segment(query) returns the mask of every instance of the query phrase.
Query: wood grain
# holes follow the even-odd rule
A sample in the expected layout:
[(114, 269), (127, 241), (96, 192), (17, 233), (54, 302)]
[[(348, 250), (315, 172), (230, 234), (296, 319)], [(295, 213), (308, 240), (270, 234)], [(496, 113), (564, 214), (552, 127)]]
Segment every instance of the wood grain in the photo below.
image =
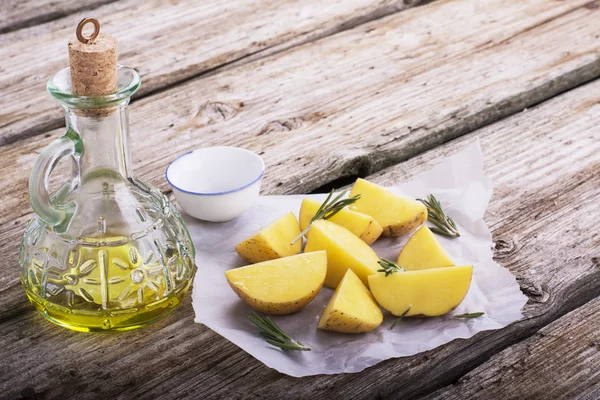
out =
[[(265, 182), (270, 193), (307, 192), (343, 176), (371, 173), (551, 97), (600, 75), (600, 39), (596, 27), (600, 9), (587, 9), (584, 2), (565, 2), (492, 0), (479, 7), (480, 2), (442, 1), (411, 9), (327, 38), (203, 79), (196, 79), (172, 89), (141, 100), (132, 111), (132, 129), (137, 171), (165, 190), (164, 169), (178, 155), (202, 146), (229, 144), (248, 148), (262, 154), (267, 163)], [(142, 157), (159, 147), (162, 151), (155, 157)], [(460, 27), (463, 20), (469, 20), (469, 31)]]
[(89, 11), (103, 5), (117, 0), (80, 0), (76, 1), (68, 0), (54, 0), (50, 2), (46, 0), (3, 0), (2, 3), (0, 17), (0, 33), (8, 32), (46, 22), (83, 10)]
[(523, 387), (530, 387), (526, 394), (528, 398), (567, 399), (596, 399), (600, 397), (600, 336), (598, 329), (598, 315), (600, 315), (600, 298), (596, 298), (538, 331), (534, 336), (505, 350), (463, 377), (455, 384), (439, 390), (426, 398), (431, 399), (457, 400), (466, 399), (494, 399), (503, 400), (524, 398)]
[(46, 81), (59, 70), (68, 66), (67, 53), (67, 42), (74, 34), (77, 23), (84, 17), (92, 15), (101, 22), (101, 31), (115, 36), (119, 41), (119, 63), (135, 68), (142, 75), (143, 85), (139, 94), (150, 93), (233, 62), (239, 63), (276, 53), (288, 48), (342, 31), (416, 4), (422, 0), (401, 1), (397, 0), (313, 0), (309, 8), (303, 0), (266, 0), (259, 2), (248, 0), (236, 1), (235, 6), (219, 0), (196, 1), (156, 0), (150, 1), (127, 0), (108, 4), (90, 11), (79, 11), (49, 23), (0, 35), (0, 89), (4, 95), (0, 98), (0, 145), (65, 125), (60, 109), (45, 91)]
[[(468, 2), (442, 1), (409, 10), (204, 79), (198, 79), (138, 101), (132, 108), (132, 136), (134, 160), (137, 174), (167, 191), (163, 171), (176, 156), (197, 147), (220, 144), (238, 145), (259, 152), (266, 161), (265, 193), (297, 193), (308, 192), (340, 177), (358, 174), (364, 175), (405, 159), (544, 99), (600, 74), (600, 46), (595, 21), (600, 15), (600, 8), (588, 8), (584, 2), (567, 2), (489, 0), (483, 8)], [(0, 148), (0, 169), (5, 175), (0, 188), (5, 195), (0, 217), (0, 249), (7, 265), (14, 265), (19, 238), (31, 214), (27, 202), (27, 178), (38, 151), (61, 132), (46, 132), (47, 137), (26, 139)], [(8, 268), (9, 272), (0, 276), (0, 288), (18, 284), (16, 268)], [(463, 19), (469, 19), (471, 31), (460, 28)]]
[[(439, 348), (411, 357), (386, 361), (359, 374), (314, 377), (309, 379), (295, 379), (261, 368), (256, 368), (232, 385), (222, 387), (218, 384), (223, 375), (235, 374), (235, 367), (223, 371), (219, 368), (203, 385), (200, 393), (218, 398), (236, 397), (243, 393), (251, 393), (256, 398), (273, 398), (292, 387), (315, 398), (404, 398), (413, 399), (452, 383), (499, 351), (532, 335), (542, 327), (600, 295), (600, 270), (598, 266), (600, 234), (595, 228), (600, 222), (600, 215), (595, 212), (600, 194), (600, 113), (599, 80), (531, 109), (450, 142), (370, 177), (375, 182), (389, 185), (413, 178), (477, 138), (483, 150), (486, 171), (494, 183), (494, 194), (484, 219), (493, 231), (495, 260), (516, 275), (523, 291), (530, 299), (524, 310), (524, 319), (501, 330), (483, 332), (468, 340), (457, 340)], [(518, 388), (523, 398), (533, 398), (534, 386), (526, 384)], [(195, 383), (182, 383), (181, 393)], [(252, 362), (238, 364), (240, 368), (250, 367)], [(173, 390), (174, 398), (181, 392)]]
[[(413, 177), (474, 139), (480, 138), (488, 172), (495, 181), (495, 194), (485, 219), (494, 231), (496, 259), (519, 277), (523, 290), (531, 297), (523, 320), (503, 330), (482, 333), (469, 340), (460, 340), (414, 357), (387, 361), (360, 374), (295, 379), (275, 373), (203, 326), (195, 324), (189, 300), (172, 315), (148, 329), (115, 336), (95, 336), (69, 332), (47, 323), (28, 303), (18, 281), (16, 258), (18, 240), (30, 215), (25, 184), (37, 151), (61, 132), (53, 131), (0, 147), (0, 190), (4, 193), (0, 224), (0, 393), (12, 399), (28, 388), (45, 398), (271, 398), (289, 397), (340, 398), (414, 398), (447, 386), (500, 351), (534, 334), (542, 327), (600, 295), (600, 280), (597, 200), (600, 194), (600, 102), (598, 81), (562, 95), (546, 103), (472, 133), (467, 133), (600, 75), (600, 59), (597, 26), (599, 2), (566, 2), (489, 0), (484, 2), (466, 1), (442, 1), (394, 15), (276, 55), (233, 68), (146, 97), (132, 106), (133, 148), (138, 174), (167, 190), (162, 174), (167, 163), (185, 150), (211, 144), (238, 144), (261, 152), (267, 163), (265, 193), (306, 192), (344, 176), (369, 174), (391, 164), (412, 158), (371, 178), (386, 185)], [(39, 26), (14, 32), (26, 36), (47, 28)], [(530, 385), (519, 387), (524, 397), (534, 392)], [(34, 108), (39, 101), (32, 97), (25, 103)]]
[[(481, 140), (487, 173), (493, 178), (495, 191), (485, 219), (494, 231), (496, 260), (518, 276), (531, 300), (526, 307), (524, 319), (502, 330), (481, 333), (470, 340), (458, 340), (440, 348), (412, 357), (388, 361), (358, 374), (325, 376), (297, 379), (276, 373), (204, 327), (193, 323), (193, 312), (188, 301), (170, 317), (151, 327), (124, 335), (110, 336), (81, 335), (48, 324), (35, 310), (26, 306), (23, 292), (17, 285), (4, 290), (3, 298), (21, 297), (21, 302), (14, 301), (9, 309), (0, 303), (0, 317), (10, 315), (0, 326), (0, 375), (1, 389), (11, 397), (29, 387), (47, 398), (220, 398), (273, 398), (310, 396), (314, 398), (414, 398), (449, 384), (499, 351), (533, 334), (543, 326), (600, 295), (600, 270), (592, 260), (598, 256), (599, 235), (594, 228), (600, 221), (596, 211), (600, 187), (599, 121), (600, 117), (599, 80), (529, 110), (452, 141), (371, 177), (377, 183), (391, 184), (414, 177), (475, 139)], [(524, 385), (519, 388), (526, 399), (532, 385)]]

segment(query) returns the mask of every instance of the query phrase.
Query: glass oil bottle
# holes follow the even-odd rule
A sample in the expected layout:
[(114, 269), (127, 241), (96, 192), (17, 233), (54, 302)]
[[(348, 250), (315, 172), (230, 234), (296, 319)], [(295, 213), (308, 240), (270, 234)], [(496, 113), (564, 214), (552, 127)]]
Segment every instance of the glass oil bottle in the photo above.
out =
[[(89, 19), (81, 22), (77, 30), (78, 39), (69, 43), (71, 66), (59, 72), (47, 83), (50, 94), (59, 101), (66, 114), (66, 133), (43, 151), (35, 163), (29, 182), (30, 203), (36, 215), (28, 224), (21, 243), (19, 259), (22, 283), (31, 302), (50, 321), (73, 330), (96, 332), (124, 331), (141, 327), (163, 316), (178, 305), (188, 290), (196, 269), (194, 248), (188, 232), (179, 213), (159, 190), (135, 177), (133, 173), (129, 139), (128, 108), (129, 98), (140, 88), (140, 79), (135, 70), (116, 65), (116, 40), (108, 35), (99, 35), (99, 25), (96, 20)], [(48, 189), (49, 176), (61, 158), (71, 159), (72, 171), (69, 181), (51, 194)], [(82, 27), (90, 21), (96, 28), (91, 38), (83, 38)]]

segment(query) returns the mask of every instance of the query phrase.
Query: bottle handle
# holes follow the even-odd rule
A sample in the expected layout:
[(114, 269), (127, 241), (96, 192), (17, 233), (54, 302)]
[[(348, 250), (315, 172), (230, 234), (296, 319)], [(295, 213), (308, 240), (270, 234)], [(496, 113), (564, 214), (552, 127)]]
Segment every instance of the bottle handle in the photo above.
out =
[[(56, 200), (65, 197), (57, 194), (64, 194), (64, 188), (73, 189), (77, 184), (76, 179), (73, 179), (70, 184), (66, 184), (52, 196), (49, 192), (49, 182), (50, 176), (55, 167), (60, 160), (65, 157), (81, 154), (81, 143), (79, 135), (75, 132), (69, 129), (67, 133), (53, 142), (41, 152), (34, 164), (29, 181), (29, 198), (32, 209), (44, 222), (56, 228), (67, 224), (75, 208), (75, 204), (72, 202), (61, 204)], [(79, 171), (76, 171), (75, 177), (79, 176)]]

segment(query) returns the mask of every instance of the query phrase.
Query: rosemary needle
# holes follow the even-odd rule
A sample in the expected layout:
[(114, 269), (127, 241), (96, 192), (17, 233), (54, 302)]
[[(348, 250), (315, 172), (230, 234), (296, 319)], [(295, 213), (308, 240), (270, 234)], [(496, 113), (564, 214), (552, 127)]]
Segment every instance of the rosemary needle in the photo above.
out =
[(297, 236), (292, 240), (291, 244), (293, 245), (299, 240), (309, 231), (311, 226), (314, 221), (321, 219), (327, 220), (349, 205), (353, 204), (360, 198), (360, 194), (358, 194), (349, 198), (343, 199), (341, 198), (348, 192), (346, 191), (342, 192), (333, 199), (334, 189), (332, 189), (325, 201), (321, 205), (306, 228)]
[(268, 317), (262, 318), (256, 313), (255, 313), (249, 317), (250, 321), (259, 328), (259, 334), (264, 337), (267, 343), (285, 350), (289, 350), (310, 351), (311, 349), (305, 346), (299, 341), (295, 340), (284, 332)]
[(473, 313), (468, 313), (456, 315), (455, 314), (454, 318), (476, 318), (481, 316), (484, 315), (484, 312), (475, 312)]
[(393, 330), (399, 321), (403, 319), (410, 310), (412, 306), (413, 305), (409, 305), (409, 306), (405, 312), (403, 312), (403, 314), (397, 318), (395, 322), (393, 323), (389, 329), (389, 330)]
[(376, 271), (379, 272), (384, 272), (386, 277), (390, 275), (391, 274), (401, 271), (405, 271), (405, 269), (397, 264), (391, 261), (385, 259), (381, 259), (377, 262), (382, 268)]
[(427, 196), (427, 200), (417, 199), (426, 206), (428, 213), (428, 219), (435, 227), (430, 228), (432, 232), (451, 238), (456, 238), (460, 236), (456, 226), (452, 218), (446, 215), (443, 210), (440, 203), (433, 194)]

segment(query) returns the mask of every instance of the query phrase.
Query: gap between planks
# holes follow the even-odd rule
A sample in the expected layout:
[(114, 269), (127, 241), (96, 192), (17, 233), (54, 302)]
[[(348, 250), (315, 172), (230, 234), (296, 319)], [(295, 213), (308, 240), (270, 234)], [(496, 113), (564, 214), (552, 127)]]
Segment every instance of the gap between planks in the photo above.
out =
[(159, 87), (152, 91), (146, 92), (137, 98), (139, 99), (168, 91), (174, 87), (195, 80), (210, 77), (225, 71), (266, 58), (271, 57), (299, 46), (306, 45), (326, 38), (358, 27), (364, 24), (376, 21), (404, 10), (409, 7), (423, 6), (437, 0), (403, 0), (402, 4), (407, 8), (398, 8), (398, 6), (388, 6), (385, 8), (376, 8), (367, 14), (353, 17), (337, 26), (319, 32), (313, 36), (302, 34), (287, 42), (278, 43), (258, 50), (250, 53), (239, 58), (207, 70), (180, 80), (169, 86)]
[(429, 400), (437, 399), (442, 400), (483, 399), (505, 400), (525, 398), (572, 399), (598, 399), (600, 395), (600, 336), (598, 330), (597, 319), (600, 314), (600, 296), (581, 306), (537, 331), (533, 336), (514, 345), (493, 356), (487, 361), (465, 375), (452, 385), (440, 389), (425, 398)]
[[(494, 195), (485, 218), (491, 225), (495, 242), (505, 243), (495, 253), (496, 260), (520, 278), (522, 286), (531, 299), (525, 307), (525, 318), (501, 330), (480, 333), (472, 339), (455, 341), (434, 350), (400, 360), (386, 361), (359, 374), (328, 376), (311, 379), (309, 386), (317, 392), (312, 397), (326, 399), (335, 396), (362, 398), (416, 398), (453, 383), (462, 376), (488, 360), (490, 356), (534, 335), (539, 329), (600, 296), (600, 270), (597, 259), (597, 245), (600, 241), (600, 233), (592, 233), (598, 224), (597, 199), (600, 194), (600, 177), (596, 172), (600, 166), (600, 134), (598, 128), (600, 104), (597, 94), (600, 84), (599, 80), (562, 95), (523, 113), (518, 114), (443, 145), (408, 161), (380, 172), (369, 178), (379, 183), (388, 184), (411, 179), (477, 137), (481, 140), (487, 172), (495, 182)], [(254, 393), (256, 398), (276, 398), (269, 393), (277, 393), (292, 385), (301, 385), (299, 380), (283, 376), (263, 374), (248, 377), (248, 382), (237, 382), (238, 388), (212, 393), (217, 398), (238, 392)]]
[(96, 8), (118, 0), (61, 0), (49, 2), (46, 0), (3, 0), (4, 15), (0, 19), (0, 34), (7, 33), (39, 24), (46, 23), (66, 16), (73, 13), (85, 10), (87, 12), (92, 11)]
[[(172, 3), (168, 1), (138, 4), (139, 0), (129, 0), (100, 6), (93, 15), (101, 21), (103, 31), (119, 38), (119, 63), (136, 68), (142, 77), (143, 86), (133, 99), (138, 100), (194, 78), (217, 73), (223, 67), (233, 67), (281, 52), (293, 47), (318, 40), (419, 4), (421, 0), (404, 1), (344, 0), (329, 1), (313, 0), (312, 7), (307, 8), (304, 2), (295, 0), (275, 1), (271, 4), (242, 1), (233, 10), (221, 1)], [(5, 91), (4, 100), (0, 99), (0, 146), (40, 134), (64, 126), (64, 119), (58, 105), (45, 91), (42, 83), (67, 64), (66, 40), (72, 36), (75, 25), (87, 13), (79, 12), (47, 24), (0, 36), (0, 56), (12, 62), (3, 67), (0, 88)]]
[[(160, 159), (141, 160), (141, 170), (157, 178), (171, 158), (191, 148), (219, 144), (231, 144), (246, 147), (263, 154), (269, 161), (265, 181), (271, 192), (300, 193), (310, 191), (333, 179), (349, 175), (371, 173), (523, 109), (600, 76), (600, 42), (587, 41), (590, 47), (576, 54), (565, 55), (573, 41), (561, 43), (560, 36), (579, 35), (586, 38), (586, 33), (571, 31), (578, 23), (584, 31), (596, 12), (574, 5), (569, 8), (573, 16), (566, 16), (563, 8), (549, 9), (520, 26), (521, 21), (480, 27), (493, 31), (492, 37), (475, 38), (459, 35), (433, 45), (426, 40), (420, 45), (391, 40), (388, 36), (399, 35), (405, 30), (423, 29), (414, 36), (425, 35), (429, 28), (425, 17), (438, 18), (446, 12), (454, 11), (448, 2), (435, 2), (328, 38), (212, 77), (196, 80), (142, 101), (143, 115), (153, 116), (152, 122), (136, 129), (160, 131), (159, 135), (147, 139), (147, 147), (166, 142), (167, 147)], [(534, 51), (538, 43), (534, 38), (537, 31), (543, 46), (554, 46), (546, 55), (548, 60), (531, 61), (531, 69), (507, 77), (511, 82), (488, 78), (490, 65), (500, 69), (513, 68), (510, 61), (503, 65), (501, 59), (511, 59), (511, 54)], [(395, 42), (405, 50), (397, 55), (410, 57), (399, 60), (362, 50), (369, 46), (379, 46), (382, 53), (393, 51)], [(465, 77), (478, 82), (483, 88), (459, 87), (461, 75), (451, 76), (456, 70), (463, 71)], [(505, 39), (523, 31), (531, 34), (506, 44)], [(490, 18), (503, 14), (492, 8), (503, 2), (490, 2)], [(302, 84), (308, 79), (323, 95), (315, 95), (315, 88)], [(314, 161), (312, 168), (297, 167), (305, 161)], [(208, 94), (200, 100), (194, 95), (199, 89)], [(448, 50), (454, 42), (462, 42), (458, 50)], [(316, 57), (322, 60), (323, 66), (314, 66), (312, 60)], [(566, 31), (552, 37), (561, 24)], [(376, 68), (374, 73), (368, 73), (369, 62)], [(513, 55), (512, 63), (524, 62)], [(539, 22), (551, 20), (545, 27)], [(160, 189), (167, 188), (161, 179)], [(529, 23), (538, 27), (531, 31)], [(335, 81), (334, 74), (343, 78)], [(339, 53), (350, 52), (348, 57)]]
[[(435, 146), (600, 74), (600, 44), (589, 40), (599, 10), (587, 9), (584, 2), (568, 3), (539, 1), (517, 2), (497, 0), (488, 2), (484, 12), (468, 2), (436, 2), (388, 17), (269, 58), (239, 67), (210, 78), (195, 80), (137, 103), (132, 121), (132, 138), (136, 171), (163, 190), (167, 187), (162, 173), (169, 160), (193, 147), (221, 144), (238, 145), (262, 153), (267, 164), (264, 191), (272, 194), (308, 192), (333, 179), (358, 173), (372, 172)], [(0, 167), (6, 178), (0, 185), (6, 195), (4, 208), (0, 213), (0, 251), (9, 265), (16, 262), (15, 249), (30, 211), (27, 202), (27, 177), (40, 146), (49, 142), (59, 132), (49, 132), (43, 140), (31, 138), (0, 149)], [(470, 18), (473, 34), (461, 29), (448, 31), (464, 18)], [(533, 52), (539, 46), (548, 46), (548, 51), (524, 61), (518, 55)], [(15, 280), (16, 271), (8, 271), (0, 280), (0, 288)], [(575, 44), (581, 53), (564, 53)], [(306, 85), (303, 78), (309, 72), (312, 85)], [(527, 68), (511, 69), (517, 63), (526, 64)], [(436, 21), (444, 18), (449, 26), (441, 26)], [(527, 34), (515, 40), (515, 35), (524, 30)], [(197, 98), (200, 90), (206, 92), (206, 98)], [(323, 65), (312, 62), (315, 57), (322, 59)], [(381, 69), (370, 73), (372, 64)], [(399, 34), (404, 31), (413, 32), (413, 36)], [(405, 52), (393, 53), (401, 45)], [(495, 67), (494, 74), (489, 73), (490, 64)], [(154, 153), (157, 148), (165, 149), (159, 154)], [(352, 57), (344, 56), (352, 48)], [(472, 80), (472, 85), (459, 85)], [(257, 87), (253, 82), (266, 82)], [(332, 80), (337, 75), (345, 79)]]
[[(413, 357), (386, 361), (359, 374), (320, 376), (298, 379), (277, 374), (206, 328), (193, 324), (191, 307), (187, 301), (172, 317), (158, 324), (155, 329), (129, 333), (131, 346), (124, 347), (121, 340), (115, 337), (82, 335), (62, 330), (49, 324), (33, 311), (16, 316), (10, 324), (1, 324), (0, 347), (2, 357), (11, 368), (0, 373), (9, 383), (9, 395), (29, 385), (50, 398), (62, 398), (90, 393), (111, 397), (132, 398), (233, 398), (251, 394), (256, 398), (277, 398), (283, 392), (292, 398), (310, 394), (315, 399), (342, 397), (364, 398), (383, 397), (415, 398), (447, 385), (485, 361), (492, 355), (600, 294), (600, 270), (588, 269), (586, 258), (594, 255), (592, 244), (599, 236), (589, 237), (590, 227), (597, 226), (597, 214), (593, 213), (600, 186), (595, 172), (600, 164), (598, 123), (600, 104), (597, 97), (600, 81), (596, 81), (551, 100), (537, 107), (479, 130), (370, 177), (374, 181), (385, 184), (411, 179), (476, 138), (481, 141), (487, 173), (495, 180), (495, 194), (485, 219), (493, 226), (495, 239), (511, 244), (495, 253), (498, 261), (526, 280), (550, 292), (551, 296), (544, 302), (529, 301), (525, 309), (526, 318), (501, 330), (485, 332), (467, 340), (459, 340)], [(49, 371), (47, 361), (60, 342), (62, 363)], [(560, 235), (567, 229), (573, 231), (569, 236)], [(157, 367), (149, 373), (151, 364)]]
[(588, 294), (589, 296), (589, 293)]

